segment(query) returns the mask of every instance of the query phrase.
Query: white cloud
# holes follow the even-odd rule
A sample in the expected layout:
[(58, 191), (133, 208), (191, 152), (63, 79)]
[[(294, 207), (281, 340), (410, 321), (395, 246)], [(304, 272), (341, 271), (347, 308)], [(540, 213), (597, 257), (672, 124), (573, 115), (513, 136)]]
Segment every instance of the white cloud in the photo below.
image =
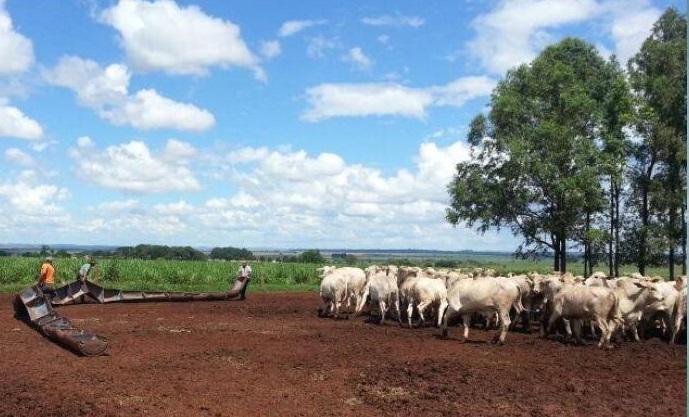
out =
[[(445, 190), (454, 172), (455, 164), (469, 158), (469, 146), (462, 140), (443, 147), (431, 141), (421, 145), (412, 170), (402, 169), (391, 175), (384, 175), (380, 170), (356, 164), (348, 164), (338, 155), (330, 154), (310, 155), (303, 151), (273, 150), (262, 148), (244, 148), (230, 154), (224, 160), (247, 164), (240, 169), (227, 170), (233, 173), (229, 180), (240, 189), (234, 197), (209, 199), (204, 206), (197, 209), (194, 213), (206, 228), (231, 230), (239, 234), (250, 234), (253, 241), (266, 243), (272, 246), (293, 245), (300, 241), (308, 241), (315, 245), (326, 245), (347, 240), (356, 242), (360, 247), (381, 247), (407, 245), (424, 247), (448, 245), (457, 238), (450, 226), (444, 223), (447, 196)], [(470, 232), (466, 236), (481, 241)]]
[(174, 139), (169, 139), (166, 144), (162, 152), (161, 158), (168, 162), (174, 162), (183, 164), (191, 161), (199, 154), (198, 150), (188, 143)]
[(142, 205), (137, 199), (128, 199), (127, 200), (111, 201), (104, 202), (93, 206), (88, 206), (87, 210), (103, 215), (112, 216), (132, 214), (141, 211)]
[(50, 84), (69, 88), (75, 91), (81, 104), (93, 108), (99, 108), (107, 104), (118, 103), (126, 99), (131, 75), (126, 66), (118, 64), (113, 64), (103, 68), (92, 60), (86, 60), (73, 56), (66, 56), (61, 58), (58, 64), (52, 69), (44, 71), (43, 76)]
[(281, 54), (281, 46), (280, 41), (274, 40), (272, 41), (265, 41), (261, 42), (261, 55), (267, 59), (271, 59)]
[(473, 20), (472, 24), (478, 35), (468, 43), (469, 51), (478, 58), (484, 68), (495, 74), (503, 74), (509, 69), (532, 60), (543, 47), (551, 41), (550, 35), (545, 29), (556, 28), (563, 25), (582, 22), (600, 14), (602, 10), (599, 4), (593, 0), (506, 0), (500, 2), (496, 9), (487, 14), (481, 15)]
[(145, 143), (138, 141), (132, 141), (128, 143), (116, 146), (110, 146), (105, 149), (97, 149), (91, 140), (79, 139), (77, 147), (70, 149), (69, 154), (76, 165), (76, 173), (82, 179), (98, 186), (132, 192), (141, 193), (156, 193), (197, 191), (202, 188), (191, 171), (180, 163), (167, 162), (153, 154)]
[(158, 204), (153, 207), (153, 211), (157, 213), (164, 214), (190, 214), (195, 211), (195, 207), (183, 200), (174, 203), (166, 204)]
[(317, 36), (309, 39), (307, 49), (307, 55), (311, 57), (318, 58), (324, 58), (327, 50), (337, 48), (339, 41), (336, 39), (329, 39), (322, 36)]
[(60, 214), (64, 214), (64, 210), (56, 205), (55, 203), (69, 198), (71, 194), (67, 189), (52, 185), (33, 185), (23, 182), (16, 183), (4, 183), (0, 184), (0, 199), (4, 199), (10, 205), (17, 216), (29, 216), (31, 217), (45, 215), (47, 216)]
[(282, 24), (277, 34), (281, 37), (286, 37), (291, 36), (297, 33), (302, 31), (307, 28), (320, 25), (327, 23), (327, 20), (301, 20), (297, 21), (289, 21)]
[(34, 64), (34, 58), (32, 42), (27, 38), (14, 30), (11, 18), (5, 9), (4, 0), (0, 2), (0, 76), (21, 73), (29, 69)]
[[(226, 245), (262, 247), (300, 247), (306, 242), (313, 247), (339, 247), (343, 245), (365, 248), (397, 247), (462, 248), (496, 248), (492, 235), (478, 236), (472, 231), (454, 229), (444, 221), (447, 200), (446, 187), (453, 175), (455, 164), (469, 158), (469, 146), (463, 141), (457, 141), (458, 132), (438, 132), (420, 145), (410, 167), (389, 174), (365, 165), (348, 163), (339, 155), (330, 153), (310, 154), (302, 150), (244, 147), (223, 156), (217, 170), (227, 173), (228, 191), (195, 204), (184, 200), (145, 204), (137, 198), (106, 202), (87, 208), (91, 218), (84, 218), (69, 228), (87, 233), (106, 233), (112, 241), (140, 243), (140, 241), (185, 244), (190, 241), (206, 245)], [(109, 155), (103, 158), (96, 157), (93, 163), (114, 168), (106, 174), (91, 169), (86, 174), (99, 180), (106, 177), (122, 178), (121, 171), (140, 170), (139, 176), (158, 170), (158, 165), (149, 161), (151, 152), (142, 144), (131, 143), (102, 150), (96, 149), (93, 141), (84, 137), (79, 140), (81, 149), (75, 150), (79, 161), (88, 159), (85, 155)], [(136, 161), (123, 165), (122, 160)], [(129, 155), (113, 156), (118, 152)]]
[(34, 158), (32, 156), (21, 150), (16, 148), (9, 148), (5, 150), (4, 155), (5, 159), (9, 161), (25, 167), (30, 167), (35, 166), (36, 163)]
[(426, 117), (427, 108), (433, 106), (462, 106), (467, 100), (489, 95), (495, 85), (495, 81), (487, 77), (463, 77), (443, 86), (438, 86), (422, 89), (414, 89), (394, 83), (378, 84), (323, 84), (310, 88), (306, 92), (306, 96), (311, 108), (300, 115), (302, 119), (314, 122), (334, 117), (346, 117), (381, 116), (386, 115), (412, 117), (422, 119)]
[(322, 84), (306, 90), (307, 100), (312, 108), (301, 114), (302, 119), (313, 122), (335, 117), (396, 115), (409, 117), (424, 118), (426, 107), (432, 104), (433, 98), (428, 92), (421, 90), (408, 88), (398, 84)]
[(363, 51), (360, 47), (354, 47), (356, 48), (351, 48), (343, 58), (343, 61), (353, 63), (359, 70), (367, 70), (371, 68), (373, 64), (373, 62)]
[(128, 98), (124, 104), (100, 112), (101, 116), (116, 125), (129, 125), (143, 130), (168, 128), (172, 129), (196, 131), (204, 131), (213, 127), (215, 123), (215, 117), (209, 112), (190, 104), (180, 103), (161, 96), (154, 90), (139, 90), (134, 96)]
[(614, 0), (604, 4), (604, 6), (610, 13), (612, 17), (609, 24), (611, 34), (615, 47), (615, 53), (619, 61), (624, 65), (640, 48), (644, 40), (650, 36), (653, 25), (661, 15), (662, 11), (650, 5), (644, 0), (621, 1)]
[(43, 135), (43, 130), (39, 123), (25, 115), (22, 111), (15, 107), (4, 105), (0, 101), (0, 137), (10, 137), (31, 140), (40, 139)]
[(494, 79), (484, 76), (471, 76), (458, 79), (444, 86), (428, 88), (435, 98), (434, 105), (439, 106), (461, 106), (467, 101), (478, 97), (489, 96), (497, 84)]
[(180, 7), (172, 0), (160, 0), (152, 2), (139, 0), (121, 0), (117, 5), (105, 10), (100, 17), (102, 22), (112, 26), (119, 31), (122, 45), (133, 68), (142, 71), (163, 71), (171, 74), (194, 75), (206, 75), (210, 67), (215, 66), (225, 67), (234, 66), (252, 69), (258, 78), (264, 77), (263, 70), (259, 67), (257, 57), (249, 50), (241, 36), (241, 30), (237, 24), (207, 15), (197, 6)]
[(71, 56), (62, 58), (54, 68), (44, 71), (43, 77), (48, 83), (72, 89), (76, 94), (81, 104), (97, 111), (100, 117), (105, 119), (116, 125), (128, 125), (142, 130), (157, 129), (172, 129), (198, 131), (208, 130), (215, 125), (215, 118), (210, 112), (187, 103), (182, 103), (163, 97), (153, 89), (143, 89), (129, 96), (128, 88), (131, 75), (127, 67), (120, 64), (113, 64), (103, 68), (93, 61)]
[(423, 26), (425, 22), (423, 18), (417, 17), (410, 17), (399, 15), (393, 16), (387, 15), (376, 17), (366, 17), (361, 19), (361, 22), (367, 25), (376, 26), (408, 26), (416, 28)]

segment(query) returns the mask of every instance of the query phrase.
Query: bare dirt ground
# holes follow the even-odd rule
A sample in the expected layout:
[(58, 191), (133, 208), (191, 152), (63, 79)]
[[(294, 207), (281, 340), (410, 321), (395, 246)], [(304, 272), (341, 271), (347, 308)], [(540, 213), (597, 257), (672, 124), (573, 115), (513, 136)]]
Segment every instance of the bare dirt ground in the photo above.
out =
[(389, 323), (381, 327), (361, 317), (339, 320), (316, 317), (321, 301), (315, 293), (248, 294), (247, 301), (85, 305), (60, 307), (58, 311), (70, 319), (73, 325), (106, 336), (111, 343), (104, 357), (80, 357), (42, 337), (38, 331), (13, 318), (12, 294), (0, 294), (0, 399), (0, 416), (338, 416), (621, 416), (686, 416), (686, 345), (670, 346), (656, 338), (638, 343), (627, 342), (612, 350), (598, 350), (593, 342), (583, 348), (518, 332), (510, 332), (503, 347), (488, 343), (495, 332), (472, 329), (469, 343), (459, 343), (461, 327), (450, 328), (450, 339), (440, 339), (436, 327), (408, 329)]

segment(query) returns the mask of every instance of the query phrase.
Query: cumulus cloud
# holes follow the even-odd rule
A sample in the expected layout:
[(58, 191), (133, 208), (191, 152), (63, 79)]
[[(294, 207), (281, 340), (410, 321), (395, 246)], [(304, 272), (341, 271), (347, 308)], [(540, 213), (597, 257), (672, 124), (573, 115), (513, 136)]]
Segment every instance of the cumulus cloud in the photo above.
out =
[(532, 60), (547, 45), (556, 40), (556, 30), (564, 26), (586, 23), (603, 28), (602, 32), (609, 36), (613, 46), (612, 51), (599, 43), (598, 48), (604, 56), (613, 51), (622, 63), (626, 62), (640, 47), (649, 34), (653, 24), (663, 12), (645, 0), (506, 0), (498, 3), (495, 9), (474, 19), (471, 24), (478, 34), (467, 43), (467, 48), (472, 55), (476, 57), (484, 68), (493, 74), (503, 74), (509, 69)]
[(9, 148), (5, 150), (4, 155), (5, 159), (9, 161), (25, 167), (31, 167), (35, 165), (35, 160), (32, 156), (25, 152), (19, 149), (15, 148)]
[(125, 191), (140, 193), (158, 193), (199, 191), (201, 187), (191, 170), (180, 163), (166, 161), (152, 153), (145, 143), (138, 141), (133, 141), (120, 145), (110, 146), (104, 149), (97, 149), (93, 141), (86, 137), (82, 137), (75, 148), (70, 149), (69, 154), (75, 165), (76, 174), (83, 180), (98, 186)]
[(473, 20), (472, 24), (478, 35), (468, 43), (469, 51), (478, 58), (484, 68), (495, 74), (504, 74), (507, 70), (520, 64), (531, 61), (544, 46), (550, 42), (550, 35), (546, 30), (569, 24), (581, 22), (599, 14), (602, 10), (596, 0), (507, 0), (499, 3), (496, 9)]
[(307, 28), (320, 25), (327, 23), (327, 20), (299, 20), (297, 21), (290, 21), (283, 23), (278, 31), (278, 35), (281, 37), (286, 37), (291, 36), (302, 31)]
[(323, 84), (310, 88), (306, 92), (306, 96), (311, 108), (301, 114), (301, 119), (314, 122), (334, 117), (346, 117), (381, 116), (385, 115), (411, 117), (422, 119), (426, 117), (427, 108), (433, 106), (460, 106), (470, 99), (489, 95), (497, 83), (490, 78), (481, 76), (460, 78), (444, 86), (435, 86), (427, 88), (410, 88), (396, 83), (374, 84)]
[(93, 61), (71, 56), (61, 58), (56, 67), (44, 71), (43, 78), (50, 84), (69, 88), (76, 93), (79, 103), (97, 111), (100, 117), (116, 125), (128, 125), (142, 130), (157, 129), (171, 129), (197, 131), (205, 131), (215, 126), (215, 118), (210, 112), (187, 103), (181, 103), (162, 96), (152, 89), (143, 89), (130, 96), (128, 90), (131, 74), (126, 66), (119, 64), (113, 64), (104, 68)]
[(342, 57), (343, 61), (351, 63), (361, 70), (367, 70), (371, 68), (373, 64), (373, 62), (363, 51), (360, 47), (350, 48), (345, 56)]
[(622, 64), (626, 63), (640, 48), (644, 41), (651, 33), (652, 26), (658, 19), (662, 13), (662, 11), (648, 4), (646, 0), (640, 0), (624, 1), (614, 0), (603, 4), (603, 8), (610, 13), (611, 18), (609, 20), (608, 25), (615, 49), (615, 53)]
[(61, 216), (65, 214), (64, 210), (55, 203), (69, 198), (71, 195), (67, 189), (53, 185), (42, 184), (36, 185), (21, 181), (16, 183), (0, 183), (0, 200), (4, 200), (12, 209), (14, 218), (27, 220), (32, 222), (39, 221), (41, 216)]
[(134, 96), (128, 97), (126, 101), (119, 106), (114, 106), (109, 109), (105, 109), (100, 112), (101, 116), (116, 125), (129, 125), (139, 129), (147, 130), (152, 129), (171, 129), (197, 131), (204, 131), (214, 126), (215, 122), (214, 116), (208, 111), (186, 103), (180, 103), (161, 96), (154, 90), (145, 89), (137, 92)]
[(416, 28), (423, 26), (425, 22), (425, 20), (419, 17), (411, 17), (399, 15), (394, 16), (386, 15), (375, 17), (366, 17), (361, 19), (361, 23), (372, 26), (408, 26)]
[(442, 245), (453, 239), (450, 227), (443, 222), (447, 196), (445, 190), (454, 172), (455, 164), (469, 158), (469, 146), (464, 142), (455, 142), (445, 147), (433, 142), (424, 142), (420, 147), (412, 169), (402, 169), (391, 175), (386, 175), (377, 169), (357, 164), (349, 164), (338, 155), (328, 154), (310, 155), (304, 151), (274, 150), (263, 148), (241, 148), (224, 158), (235, 166), (229, 180), (240, 189), (234, 197), (211, 199), (193, 214), (207, 227), (235, 230), (253, 226), (252, 238), (260, 242), (270, 232), (273, 245), (302, 239), (327, 245), (342, 239), (351, 239), (363, 246), (382, 247), (401, 244), (427, 246), (435, 239), (433, 246)]
[[(285, 148), (247, 147), (236, 149), (216, 161), (218, 170), (226, 173), (227, 192), (214, 193), (213, 197), (194, 203), (183, 199), (147, 204), (137, 199), (126, 199), (106, 202), (89, 208), (90, 217), (71, 227), (89, 233), (107, 233), (112, 240), (129, 242), (133, 232), (138, 240), (186, 243), (192, 241), (210, 245), (229, 245), (246, 246), (246, 241), (255, 247), (299, 247), (304, 241), (316, 247), (341, 247), (343, 241), (360, 248), (393, 247), (471, 248), (495, 247), (492, 235), (478, 236), (470, 231), (454, 230), (444, 219), (447, 201), (446, 186), (452, 177), (456, 163), (469, 158), (469, 146), (463, 141), (457, 141), (458, 132), (438, 132), (421, 144), (409, 167), (390, 173), (365, 165), (348, 162), (339, 155), (325, 152), (317, 154)], [(100, 179), (110, 175), (122, 179), (121, 171), (131, 171), (142, 165), (140, 172), (149, 173), (156, 169), (142, 144), (131, 143), (99, 151), (89, 138), (79, 139), (79, 152), (111, 155), (91, 161), (98, 165), (113, 167), (107, 174), (92, 170), (87, 175)], [(121, 164), (122, 159), (137, 161), (130, 164)], [(118, 151), (128, 156), (111, 156)]]
[(34, 55), (32, 41), (14, 30), (12, 21), (10, 16), (5, 9), (4, 0), (0, 0), (0, 58), (0, 75), (8, 75), (21, 73), (29, 69), (34, 64)]
[(3, 105), (0, 101), (0, 137), (9, 137), (30, 140), (40, 139), (43, 135), (43, 130), (38, 122), (28, 117), (19, 109), (13, 106)]
[(163, 71), (171, 74), (194, 75), (206, 75), (210, 67), (216, 66), (225, 67), (236, 66), (253, 70), (258, 78), (264, 77), (258, 58), (247, 47), (241, 35), (240, 27), (234, 23), (207, 15), (197, 6), (179, 7), (174, 1), (168, 0), (149, 1), (137, 0), (122, 0), (112, 7), (102, 12), (99, 19), (119, 31), (121, 44), (125, 51), (129, 62), (134, 69), (140, 71)]

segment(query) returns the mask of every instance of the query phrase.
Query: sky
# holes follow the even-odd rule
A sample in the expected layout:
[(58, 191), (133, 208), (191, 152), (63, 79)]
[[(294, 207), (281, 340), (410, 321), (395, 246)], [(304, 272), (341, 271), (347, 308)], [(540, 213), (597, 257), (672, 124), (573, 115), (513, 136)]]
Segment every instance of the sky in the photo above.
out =
[(469, 159), (468, 126), (473, 117), (487, 110), (494, 87), (510, 68), (532, 61), (546, 46), (572, 35), (594, 44), (604, 58), (614, 54), (624, 63), (637, 51), (662, 12), (671, 5), (686, 14), (685, 1), (633, 0), (465, 0), (422, 2), (407, 0), (288, 1), (138, 0), (0, 0), (0, 243), (110, 245), (154, 244), (193, 247), (409, 249), (514, 251), (521, 241), (507, 230), (479, 234), (461, 224), (454, 228), (444, 220), (449, 200), (447, 189), (457, 163)]

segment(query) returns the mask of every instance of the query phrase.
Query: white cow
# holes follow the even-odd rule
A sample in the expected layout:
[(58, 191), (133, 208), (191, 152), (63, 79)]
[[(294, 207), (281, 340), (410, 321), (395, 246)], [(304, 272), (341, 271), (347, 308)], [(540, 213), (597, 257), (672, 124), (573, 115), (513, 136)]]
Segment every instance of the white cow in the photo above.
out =
[(448, 331), (448, 322), (454, 315), (462, 315), (464, 330), (462, 341), (466, 341), (468, 337), (470, 320), (473, 313), (479, 313), (485, 316), (497, 313), (499, 322), (501, 328), (492, 341), (503, 345), (510, 322), (509, 312), (513, 306), (520, 314), (523, 310), (521, 303), (521, 293), (518, 285), (509, 278), (501, 277), (486, 277), (482, 278), (466, 279), (457, 281), (450, 289), (447, 296), (448, 306), (442, 324), (442, 335), (446, 338)]
[(610, 346), (610, 338), (617, 324), (622, 325), (622, 317), (619, 310), (619, 299), (613, 290), (609, 288), (570, 283), (565, 283), (552, 297), (552, 310), (547, 327), (547, 333), (550, 333), (557, 319), (562, 318), (571, 320), (574, 325), (574, 333), (577, 343), (582, 343), (581, 334), (581, 321), (585, 319), (595, 320), (601, 331), (601, 335), (598, 346), (602, 347), (604, 343)]
[(634, 338), (638, 343), (639, 339), (637, 327), (643, 313), (652, 305), (663, 302), (664, 298), (664, 294), (661, 284), (647, 280), (625, 277), (618, 279), (615, 287), (613, 289), (619, 299), (619, 309), (624, 321), (624, 329), (630, 329)]
[(339, 317), (339, 312), (340, 306), (347, 296), (347, 281), (344, 275), (335, 273), (336, 267), (334, 266), (325, 266), (317, 269), (318, 270), (322, 279), (319, 292), (321, 298), (324, 304), (323, 310), (318, 315), (325, 317), (332, 313), (336, 319)]
[(673, 316), (672, 336), (671, 334), (670, 344), (675, 344), (677, 335), (679, 333), (683, 320), (686, 320), (687, 316), (687, 287), (685, 286), (680, 290), (677, 298), (675, 304), (675, 308), (673, 312), (674, 318)]
[(399, 293), (400, 301), (407, 304), (407, 314), (408, 324), (411, 329), (412, 325), (412, 316), (415, 305), (420, 317), (421, 323), (425, 323), (424, 311), (427, 307), (437, 305), (438, 309), (437, 325), (440, 326), (443, 314), (447, 306), (447, 291), (444, 280), (435, 278), (431, 275), (434, 271), (424, 271), (419, 268), (409, 267), (399, 267), (397, 274), (397, 282)]
[(347, 302), (347, 308), (345, 312), (348, 317), (352, 304), (356, 306), (363, 291), (366, 281), (366, 277), (364, 271), (359, 268), (326, 266), (318, 269), (321, 275), (322, 279), (320, 287), (320, 295), (324, 303), (324, 308), (321, 314), (325, 316), (334, 312), (335, 319), (339, 317), (339, 312), (341, 304), (345, 301)]
[(397, 267), (393, 266), (383, 267), (373, 266), (366, 269), (367, 281), (363, 293), (356, 310), (356, 314), (360, 313), (367, 299), (370, 299), (371, 306), (376, 305), (380, 312), (380, 320), (379, 324), (383, 325), (388, 309), (392, 306), (394, 306), (398, 323), (401, 322), (399, 299), (399, 294), (397, 284)]

